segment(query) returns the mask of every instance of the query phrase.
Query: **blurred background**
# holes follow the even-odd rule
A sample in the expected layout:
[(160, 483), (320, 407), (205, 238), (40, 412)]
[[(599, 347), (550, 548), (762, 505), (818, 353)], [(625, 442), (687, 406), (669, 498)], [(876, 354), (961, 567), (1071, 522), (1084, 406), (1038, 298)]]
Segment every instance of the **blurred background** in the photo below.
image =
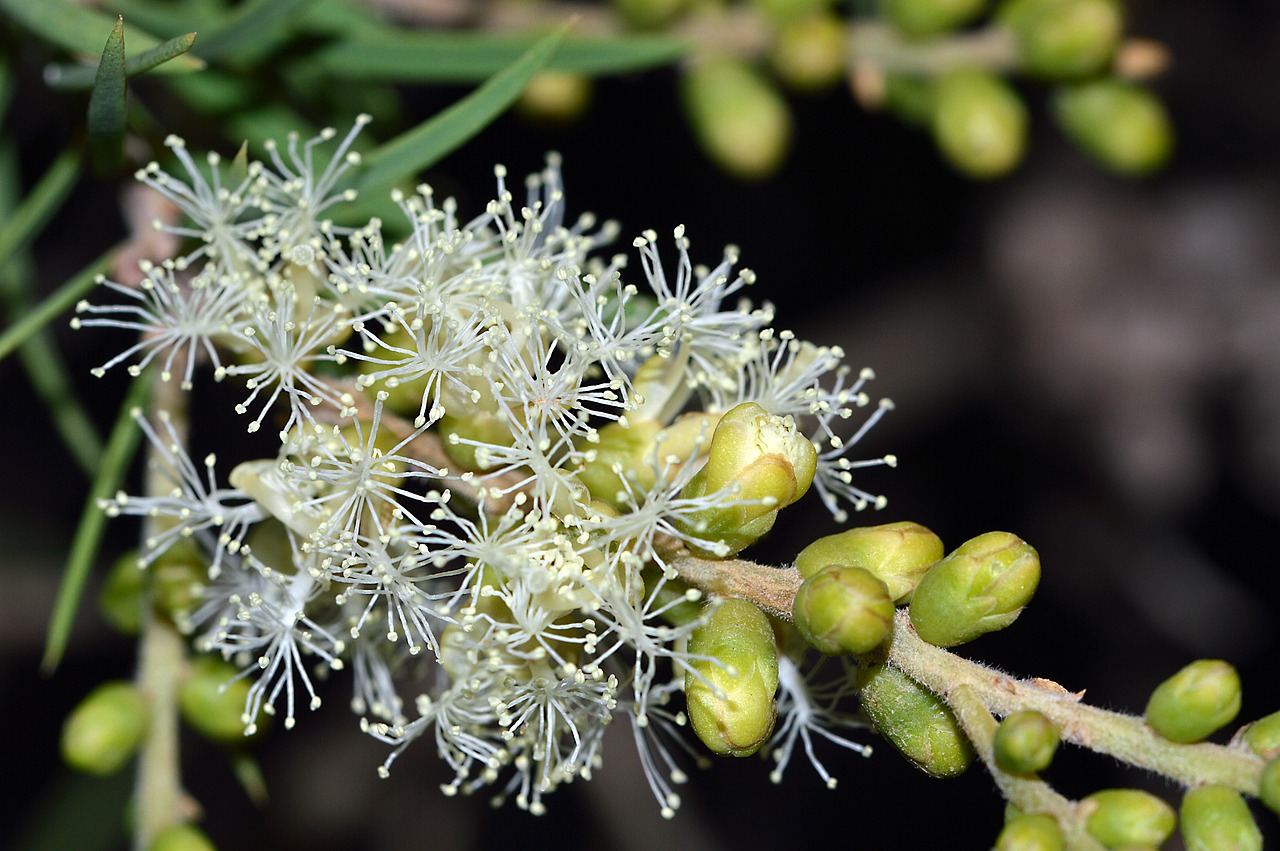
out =
[[(427, 174), (438, 195), (455, 194), (464, 214), (479, 212), (491, 193), (494, 162), (518, 175), (537, 170), (550, 149), (562, 153), (569, 208), (621, 222), (620, 251), (638, 231), (686, 225), (695, 261), (716, 263), (725, 244), (736, 244), (760, 279), (751, 296), (777, 305), (777, 324), (817, 343), (843, 346), (852, 367), (874, 367), (873, 397), (890, 396), (897, 406), (865, 441), (865, 458), (893, 452), (899, 466), (865, 471), (858, 484), (889, 497), (886, 509), (852, 517), (856, 525), (912, 519), (932, 527), (950, 547), (986, 530), (1012, 530), (1038, 547), (1045, 572), (1037, 598), (1014, 627), (960, 649), (1015, 674), (1050, 678), (1101, 706), (1139, 712), (1154, 685), (1194, 657), (1223, 657), (1238, 665), (1245, 685), (1241, 723), (1280, 708), (1280, 570), (1280, 222), (1280, 115), (1273, 98), (1280, 72), (1280, 9), (1266, 0), (1129, 2), (1129, 30), (1167, 45), (1173, 62), (1151, 85), (1166, 102), (1177, 131), (1176, 154), (1164, 172), (1136, 181), (1100, 170), (1054, 131), (1043, 91), (1018, 83), (1031, 117), (1027, 159), (1005, 179), (979, 183), (957, 175), (921, 130), (856, 105), (845, 86), (791, 97), (791, 151), (773, 175), (748, 182), (728, 175), (705, 155), (678, 107), (681, 72), (671, 67), (602, 78), (573, 122), (507, 114)], [(830, 792), (800, 758), (777, 788), (758, 759), (719, 763), (689, 784), (677, 820), (660, 820), (621, 725), (595, 780), (557, 791), (544, 818), (439, 794), (445, 776), (429, 747), (412, 748), (385, 782), (374, 774), (385, 749), (359, 732), (341, 682), (329, 684), (330, 706), (267, 738), (257, 750), (272, 798), (264, 809), (248, 802), (221, 752), (192, 736), (184, 741), (186, 780), (207, 811), (202, 825), (221, 848), (399, 849), (432, 847), (683, 848), (814, 847), (841, 840), (869, 848), (988, 848), (1002, 820), (1002, 803), (980, 767), (953, 781), (926, 778), (882, 744), (869, 760), (830, 747), (819, 754), (841, 783)], [(12, 357), (0, 364), (0, 396), (11, 403), (0, 430), (9, 451), (0, 492), (0, 766), (0, 846), (40, 848), (74, 801), (84, 848), (124, 848), (120, 821), (130, 777), (94, 780), (73, 777), (56, 754), (59, 728), (68, 711), (96, 682), (132, 674), (134, 643), (109, 631), (86, 596), (67, 659), (51, 679), (37, 672), (48, 616), (86, 488)], [(80, 120), (82, 101), (50, 93), (40, 79), (46, 56), (11, 25), (2, 30), (16, 95), (3, 126), (28, 182), (40, 175)], [(86, 178), (34, 247), (36, 292), (50, 292), (127, 232), (120, 201), (127, 180)], [(105, 433), (122, 392), (121, 376), (89, 377), (117, 344), (57, 322), (53, 332), (91, 412)], [(1151, 781), (1078, 753), (1062, 753), (1049, 776), (1067, 795)], [(789, 514), (756, 556), (778, 564), (835, 526), (817, 506)], [(457, 100), (469, 86), (398, 87), (392, 127), (370, 129), (383, 138)], [(179, 127), (193, 149), (219, 145), (215, 129), (191, 120)], [(107, 556), (125, 551), (133, 531), (122, 523), (108, 528)], [(157, 98), (157, 119), (191, 119)], [(1277, 839), (1275, 819), (1263, 814), (1264, 830)]]

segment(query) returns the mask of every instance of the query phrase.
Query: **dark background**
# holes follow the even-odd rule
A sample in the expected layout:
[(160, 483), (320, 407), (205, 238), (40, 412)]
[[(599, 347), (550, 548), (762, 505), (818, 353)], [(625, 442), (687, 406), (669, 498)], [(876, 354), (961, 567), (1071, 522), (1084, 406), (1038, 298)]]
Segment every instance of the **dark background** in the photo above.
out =
[[(877, 369), (871, 395), (892, 397), (898, 406), (866, 440), (866, 457), (895, 452), (899, 468), (868, 470), (859, 482), (890, 497), (886, 510), (854, 517), (856, 524), (915, 519), (936, 530), (950, 547), (989, 529), (1013, 530), (1038, 547), (1045, 572), (1038, 598), (1015, 626), (960, 650), (1016, 674), (1050, 677), (1102, 706), (1139, 712), (1152, 686), (1194, 657), (1226, 657), (1239, 666), (1245, 684), (1242, 722), (1280, 708), (1275, 555), (1280, 538), (1280, 166), (1275, 88), (1280, 75), (1280, 14), (1271, 2), (1132, 2), (1132, 32), (1166, 41), (1176, 60), (1156, 89), (1167, 99), (1179, 132), (1178, 158), (1164, 175), (1134, 184), (1104, 175), (1061, 141), (1048, 120), (1041, 90), (1026, 89), (1035, 120), (1030, 157), (1014, 178), (986, 186), (958, 179), (939, 160), (927, 138), (887, 117), (859, 111), (844, 91), (794, 100), (794, 150), (778, 176), (754, 185), (726, 179), (698, 151), (676, 106), (675, 73), (667, 71), (603, 81), (579, 124), (552, 129), (507, 116), (428, 176), (440, 195), (457, 194), (463, 213), (479, 211), (492, 190), (491, 165), (501, 160), (515, 176), (539, 168), (546, 149), (561, 151), (571, 214), (589, 210), (623, 223), (620, 251), (639, 230), (686, 224), (696, 260), (715, 263), (728, 242), (760, 276), (752, 297), (777, 304), (777, 326), (846, 350), (849, 364)], [(810, 847), (835, 840), (867, 848), (988, 847), (1001, 822), (1002, 803), (981, 768), (949, 782), (925, 778), (882, 744), (869, 760), (828, 747), (819, 754), (841, 783), (829, 792), (799, 755), (777, 788), (760, 761), (721, 762), (685, 789), (685, 807), (673, 823), (659, 819), (621, 724), (595, 780), (560, 789), (540, 820), (475, 799), (446, 799), (435, 787), (446, 779), (426, 742), (411, 750), (386, 782), (373, 773), (385, 754), (344, 710), (347, 682), (336, 682), (324, 710), (271, 737), (259, 751), (273, 801), (259, 812), (238, 791), (222, 754), (192, 738), (184, 743), (190, 789), (207, 808), (206, 828), (222, 848), (396, 849), (426, 847), (691, 848)], [(56, 756), (58, 730), (67, 712), (96, 682), (132, 673), (132, 644), (111, 634), (86, 604), (67, 660), (52, 680), (36, 673), (47, 616), (85, 488), (11, 359), (0, 365), (1, 398), (10, 402), (0, 435), (9, 450), (0, 497), (0, 592), (1, 843), (25, 837), (62, 796), (88, 793), (100, 811), (82, 811), (112, 846), (129, 779), (73, 779)], [(37, 246), (40, 287), (51, 290), (121, 236), (113, 183), (86, 181)], [(37, 176), (71, 129), (65, 105), (41, 87), (31, 62), (7, 129), (18, 132), (23, 163)], [(57, 335), (105, 431), (121, 391), (121, 376), (88, 377), (117, 344), (57, 324)], [(1070, 751), (1048, 775), (1068, 795), (1152, 780)], [(816, 506), (785, 519), (757, 555), (778, 563), (833, 526)], [(462, 91), (405, 92), (406, 109), (428, 114)], [(110, 529), (109, 551), (126, 549), (132, 531), (120, 523)], [(1259, 819), (1274, 839), (1275, 818)]]

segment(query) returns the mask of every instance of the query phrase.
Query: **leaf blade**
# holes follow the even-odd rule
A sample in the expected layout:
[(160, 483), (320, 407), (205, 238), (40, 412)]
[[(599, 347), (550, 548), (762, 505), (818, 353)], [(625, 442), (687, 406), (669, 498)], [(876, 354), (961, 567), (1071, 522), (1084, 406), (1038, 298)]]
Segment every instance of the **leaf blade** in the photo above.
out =
[[(0, 8), (24, 28), (44, 40), (72, 53), (95, 57), (101, 53), (101, 34), (115, 23), (115, 17), (69, 0), (42, 0), (36, 4), (28, 0), (0, 0)], [(159, 69), (161, 73), (173, 73), (200, 69), (201, 64), (189, 54), (166, 64)], [(162, 40), (135, 27), (130, 27), (131, 41), (135, 48), (148, 49), (159, 44)]]
[[(168, 40), (139, 54), (125, 57), (125, 78), (131, 78), (152, 70), (187, 53), (195, 43), (197, 34), (190, 32)], [(55, 89), (66, 91), (87, 89), (93, 86), (98, 68), (78, 65), (52, 64), (45, 68), (44, 77), (46, 84)], [(197, 59), (200, 68), (204, 66), (203, 61)]]
[(100, 174), (108, 174), (115, 170), (122, 159), (126, 117), (126, 100), (124, 22), (122, 15), (117, 21), (105, 45), (89, 99), (87, 136), (90, 159), (95, 171)]

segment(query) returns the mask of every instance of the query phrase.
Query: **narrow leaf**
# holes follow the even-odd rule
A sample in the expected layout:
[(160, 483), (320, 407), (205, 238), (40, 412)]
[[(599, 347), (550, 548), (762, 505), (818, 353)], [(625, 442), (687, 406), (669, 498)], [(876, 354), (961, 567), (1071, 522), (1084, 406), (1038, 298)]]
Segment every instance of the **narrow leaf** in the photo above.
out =
[[(25, 29), (45, 40), (70, 52), (87, 56), (98, 56), (101, 51), (101, 33), (111, 28), (116, 18), (71, 0), (0, 0), (0, 9)], [(173, 73), (199, 69), (201, 63), (187, 54), (161, 67), (158, 73)], [(161, 40), (131, 25), (130, 40), (135, 49), (144, 50), (158, 45)]]
[(0, 230), (0, 269), (5, 269), (14, 252), (25, 246), (41, 231), (61, 205), (75, 184), (79, 171), (80, 152), (74, 148), (68, 148), (61, 153), (12, 215), (4, 216), (4, 226)]
[(126, 116), (124, 21), (120, 16), (107, 41), (95, 77), (94, 85), (89, 99), (87, 133), (90, 159), (96, 172), (103, 175), (115, 171), (122, 159)]
[(43, 301), (16, 321), (0, 335), (0, 361), (24, 343), (34, 334), (73, 305), (96, 286), (97, 279), (113, 262), (119, 246), (109, 250)]
[[(196, 32), (191, 32), (168, 40), (141, 53), (125, 58), (125, 77), (130, 78), (147, 72), (188, 52), (196, 40)], [(51, 64), (44, 69), (44, 77), (46, 84), (53, 88), (61, 90), (85, 90), (94, 85), (98, 68), (79, 65)], [(202, 60), (195, 60), (202, 66)]]
[[(380, 34), (362, 33), (355, 38), (334, 43), (308, 56), (305, 60), (327, 74), (341, 75), (345, 79), (408, 83), (447, 82), (476, 82), (487, 78), (516, 61), (534, 43), (530, 37), (444, 31), (414, 32), (387, 30)], [(688, 52), (687, 42), (663, 36), (638, 35), (615, 38), (567, 38), (548, 65), (548, 69), (594, 76), (634, 72), (673, 62)]]
[(565, 25), (539, 40), (518, 60), (488, 80), (469, 95), (432, 118), (379, 147), (364, 157), (364, 167), (357, 178), (356, 187), (362, 194), (385, 191), (401, 180), (425, 170), (484, 129), (517, 99), (530, 80), (547, 62), (563, 41), (571, 24)]
[(284, 25), (300, 14), (300, 10), (313, 0), (250, 0), (238, 7), (222, 26), (215, 31), (206, 33), (198, 52), (201, 58), (214, 61), (229, 60), (256, 51), (263, 42), (276, 38)]
[(80, 599), (101, 540), (106, 518), (98, 503), (117, 491), (139, 444), (141, 432), (134, 421), (132, 412), (145, 404), (153, 377), (145, 372), (133, 380), (109, 437), (106, 449), (72, 542), (71, 550), (50, 621), (44, 656), (41, 665), (42, 671), (48, 675), (55, 670), (65, 652)]

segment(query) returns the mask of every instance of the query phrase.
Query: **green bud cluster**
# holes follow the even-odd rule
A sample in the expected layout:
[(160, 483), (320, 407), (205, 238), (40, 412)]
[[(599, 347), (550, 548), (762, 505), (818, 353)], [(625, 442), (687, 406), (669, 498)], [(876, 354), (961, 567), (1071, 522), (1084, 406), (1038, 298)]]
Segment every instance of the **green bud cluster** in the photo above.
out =
[(877, 731), (910, 761), (927, 774), (937, 777), (949, 777), (961, 774), (971, 765), (975, 755), (971, 742), (961, 729), (955, 716), (943, 700), (893, 666), (881, 663), (859, 666), (857, 680), (862, 707), (874, 723)]
[(1007, 822), (998, 837), (994, 847), (996, 851), (1063, 851), (1066, 847), (1065, 836), (1057, 820), (1046, 814), (1018, 814)]
[(1159, 734), (1170, 741), (1185, 743), (1201, 741), (1232, 721), (1239, 712), (1241, 704), (1241, 684), (1236, 670), (1227, 662), (1220, 660), (1196, 660), (1156, 687), (1149, 700), (1145, 712), (1146, 722)]
[(1235, 851), (1261, 851), (1263, 846), (1261, 833), (1243, 797), (1232, 789), (1219, 785), (1208, 785), (1189, 790), (1183, 798), (1181, 809), (1181, 835), (1187, 851), (1221, 851), (1226, 848)]
[(64, 760), (72, 767), (86, 773), (103, 776), (111, 774), (120, 769), (132, 756), (141, 742), (147, 726), (147, 708), (140, 692), (131, 682), (113, 681), (101, 685), (89, 694), (73, 711), (64, 724), (61, 740), (61, 749)]
[(689, 720), (696, 735), (714, 753), (741, 757), (753, 754), (763, 746), (772, 732), (776, 715), (775, 695), (778, 682), (778, 669), (776, 639), (768, 619), (753, 603), (737, 598), (725, 598), (690, 636), (688, 650), (694, 661), (686, 674), (685, 687)]
[(1089, 795), (1081, 803), (1081, 811), (1085, 814), (1085, 827), (1092, 836), (1108, 848), (1117, 848), (1127, 846), (1160, 846), (1171, 836), (1177, 826), (1177, 817), (1172, 807), (1160, 798), (1138, 789), (1107, 789)]
[(801, 575), (807, 578), (829, 565), (857, 567), (867, 571), (884, 583), (891, 598), (900, 603), (909, 599), (919, 581), (933, 564), (944, 556), (944, 547), (937, 535), (918, 523), (904, 521), (868, 527), (859, 527), (818, 539), (803, 549), (796, 557), (795, 566)]
[(980, 69), (958, 69), (942, 75), (936, 82), (931, 129), (938, 148), (955, 168), (974, 179), (991, 179), (1006, 175), (1020, 163), (1025, 152), (1028, 122), (1027, 112), (1016, 92), (1007, 82), (995, 74)]
[(1003, 719), (996, 729), (993, 745), (994, 759), (1003, 770), (1020, 774), (1030, 774), (1043, 771), (1049, 766), (1060, 742), (1060, 732), (1052, 722), (1039, 712), (1028, 710), (1015, 713)]
[(1005, 532), (990, 532), (969, 540), (933, 566), (920, 581), (910, 602), (910, 619), (920, 637), (932, 644), (947, 647), (968, 642), (986, 633), (1005, 628), (1014, 621), (1035, 592), (1040, 574), (1039, 558), (1034, 548), (1016, 536)]
[(793, 608), (793, 618), (795, 625), (805, 640), (826, 655), (855, 655), (867, 653), (882, 643), (891, 631), (895, 608), (884, 582), (863, 568), (830, 565), (815, 573), (804, 581), (796, 595)]

